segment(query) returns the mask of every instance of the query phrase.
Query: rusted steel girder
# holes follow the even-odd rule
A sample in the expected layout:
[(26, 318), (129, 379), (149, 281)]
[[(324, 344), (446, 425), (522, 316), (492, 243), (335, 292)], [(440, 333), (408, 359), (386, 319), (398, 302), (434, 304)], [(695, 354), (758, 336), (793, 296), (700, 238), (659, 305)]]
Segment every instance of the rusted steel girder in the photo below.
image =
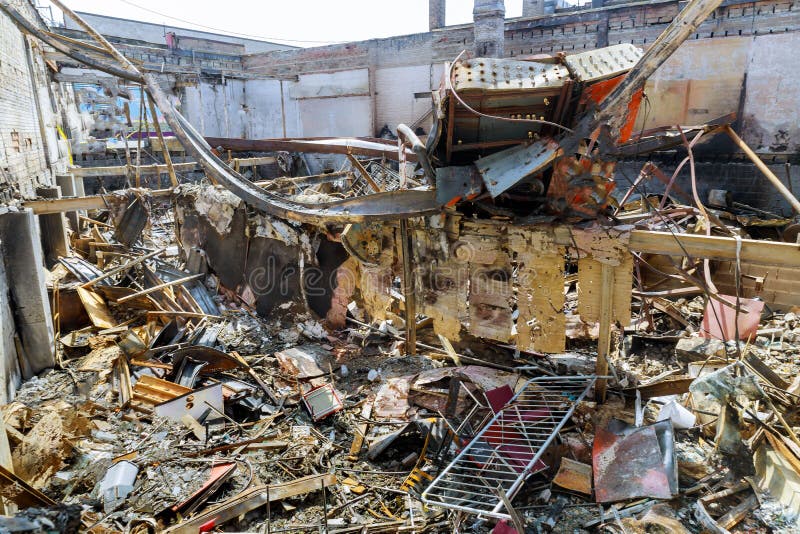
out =
[(637, 92), (643, 88), (646, 81), (678, 48), (717, 7), (721, 4), (723, 0), (690, 0), (628, 73), (623, 81), (591, 112), (585, 117), (575, 129), (576, 138), (586, 138), (600, 125), (607, 124), (612, 132), (612, 137), (617, 138), (616, 132), (626, 120), (628, 114), (625, 108)]
[(257, 186), (230, 168), (212, 152), (205, 140), (180, 113), (176, 111), (159, 85), (155, 74), (144, 74), (145, 82), (150, 93), (181, 144), (203, 167), (210, 176), (248, 204), (271, 215), (301, 222), (315, 224), (365, 222), (377, 220), (394, 220), (434, 213), (439, 210), (433, 190), (402, 190), (375, 194), (332, 202), (310, 203), (299, 202), (273, 194)]

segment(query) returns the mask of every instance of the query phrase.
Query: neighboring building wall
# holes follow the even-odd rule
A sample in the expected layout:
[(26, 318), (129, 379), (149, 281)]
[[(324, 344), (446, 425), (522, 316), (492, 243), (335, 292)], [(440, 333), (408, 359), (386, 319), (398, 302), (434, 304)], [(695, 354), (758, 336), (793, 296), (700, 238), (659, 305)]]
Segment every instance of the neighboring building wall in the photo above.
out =
[[(55, 174), (65, 172), (68, 161), (68, 145), (59, 137), (58, 126), (68, 133), (80, 133), (80, 118), (75, 107), (75, 96), (71, 85), (56, 82), (41, 43), (22, 34), (6, 15), (0, 13), (0, 402), (10, 401), (22, 378), (28, 378), (55, 364), (52, 317), (46, 290), (39, 221), (30, 210), (19, 210), (15, 204), (21, 199), (35, 198), (38, 187), (53, 186)], [(18, 0), (12, 3), (34, 26), (46, 27), (30, 1)]]
[[(256, 53), (295, 48), (291, 46), (260, 40), (243, 38), (184, 28), (170, 25), (150, 23), (82, 12), (77, 12), (81, 17), (103, 35), (134, 39), (160, 44), (166, 44), (165, 34), (170, 32), (180, 36), (198, 38), (204, 40), (212, 40), (243, 45), (246, 53)], [(65, 24), (67, 29), (79, 29), (78, 25), (65, 16)]]
[[(733, 0), (718, 9), (654, 76), (647, 85), (650, 104), (647, 115), (639, 117), (648, 127), (675, 123), (694, 124), (732, 112), (739, 112), (744, 139), (761, 153), (798, 153), (800, 93), (791, 73), (798, 71), (800, 55), (796, 54), (800, 24), (800, 10), (792, 9), (792, 3), (786, 0), (743, 2)], [(415, 94), (438, 86), (442, 76), (430, 75), (464, 50), (474, 50), (473, 26), (446, 27), (429, 33), (319, 47), (250, 55), (243, 57), (243, 67), (248, 72), (284, 77), (301, 76), (300, 85), (309, 74), (363, 71), (370, 73), (374, 102), (363, 104), (363, 110), (374, 109), (375, 121), (371, 128), (366, 120), (359, 135), (375, 135), (385, 123), (394, 130), (399, 122), (413, 121), (417, 112), (424, 104)], [(674, 0), (661, 0), (647, 3), (615, 4), (600, 8), (505, 21), (505, 57), (517, 57), (545, 53), (576, 52), (624, 42), (647, 48), (677, 15), (682, 4)], [(327, 124), (303, 121), (304, 136), (328, 135)], [(323, 105), (327, 116), (337, 111), (339, 98), (332, 98)], [(341, 108), (341, 119), (351, 123), (352, 105)], [(391, 80), (391, 73), (403, 74)]]
[(429, 10), (429, 30), (433, 30), (441, 28), (445, 26), (446, 14), (446, 0), (428, 0)]
[(492, 57), (501, 58), (505, 56), (504, 51), (505, 9), (503, 0), (475, 0), (473, 12), (474, 28), (474, 40), (473, 53), (478, 57)]
[(523, 0), (522, 13), (522, 17), (532, 17), (541, 16), (545, 14), (545, 0)]

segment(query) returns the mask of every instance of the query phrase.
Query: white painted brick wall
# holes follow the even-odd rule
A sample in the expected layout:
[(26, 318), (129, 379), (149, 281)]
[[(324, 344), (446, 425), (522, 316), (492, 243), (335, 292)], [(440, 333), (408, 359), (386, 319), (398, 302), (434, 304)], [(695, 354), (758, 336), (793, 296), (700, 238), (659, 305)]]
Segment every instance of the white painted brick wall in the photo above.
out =
[[(26, 43), (25, 38), (5, 15), (0, 14), (0, 170), (0, 189), (11, 187), (18, 190), (23, 197), (35, 197), (35, 185), (50, 185), (51, 179), (46, 162), (34, 95), (34, 87), (33, 80), (26, 56)], [(40, 87), (39, 95), (46, 98), (42, 105), (51, 106), (46, 87)], [(43, 62), (35, 60), (35, 65), (43, 69)], [(45, 80), (48, 73), (40, 73), (39, 79)]]

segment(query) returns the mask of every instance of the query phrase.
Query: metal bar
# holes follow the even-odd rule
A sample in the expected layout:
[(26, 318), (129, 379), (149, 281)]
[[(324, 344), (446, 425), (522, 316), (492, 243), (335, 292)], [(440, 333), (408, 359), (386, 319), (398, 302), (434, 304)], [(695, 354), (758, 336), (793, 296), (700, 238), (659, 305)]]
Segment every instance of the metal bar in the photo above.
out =
[(755, 165), (773, 185), (792, 207), (796, 214), (800, 211), (800, 202), (775, 174), (769, 168), (758, 156), (736, 133), (729, 125), (724, 125), (724, 131)]
[[(503, 501), (512, 499), (542, 457), (543, 453), (572, 415), (578, 403), (588, 395), (598, 377), (592, 375), (576, 377), (541, 377), (528, 380), (520, 391), (479, 430), (422, 494), (423, 502), (486, 517), (509, 519), (509, 513), (503, 511)], [(498, 488), (504, 498), (497, 498)], [(525, 458), (525, 465), (519, 464)]]
[[(569, 410), (562, 418), (548, 438), (536, 454), (529, 463), (524, 472), (527, 473), (541, 457), (546, 449), (561, 429), (565, 425), (567, 420), (571, 417), (578, 403), (588, 394), (590, 389), (594, 384), (596, 380), (591, 380), (586, 386), (580, 397), (573, 402)], [(509, 501), (514, 497), (524, 481), (524, 477), (519, 477), (512, 486), (505, 494)], [(498, 503), (498, 506), (492, 511), (497, 512), (503, 505), (503, 503)]]

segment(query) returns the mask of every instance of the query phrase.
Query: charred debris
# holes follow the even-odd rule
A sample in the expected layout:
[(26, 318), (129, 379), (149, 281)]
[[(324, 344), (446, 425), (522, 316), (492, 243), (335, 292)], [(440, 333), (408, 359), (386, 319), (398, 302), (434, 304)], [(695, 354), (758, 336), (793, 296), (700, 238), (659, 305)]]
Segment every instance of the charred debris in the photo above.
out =
[[(132, 162), (121, 169), (130, 187), (93, 196), (30, 201), (24, 204), (55, 227), (70, 221), (61, 235), (63, 254), (47, 255), (46, 285), (55, 321), (56, 366), (42, 364), (2, 409), (0, 478), (3, 532), (495, 532), (696, 532), (793, 531), (800, 503), (800, 383), (797, 356), (800, 340), (797, 294), (783, 289), (800, 266), (795, 219), (736, 204), (724, 190), (698, 197), (692, 148), (715, 136), (729, 136), (797, 210), (798, 201), (731, 129), (734, 113), (708, 124), (633, 131), (645, 80), (721, 2), (692, 0), (646, 53), (627, 43), (576, 54), (525, 60), (486, 58), (463, 54), (445, 66), (444, 80), (433, 96), (434, 129), (423, 139), (405, 125), (397, 129), (398, 139), (203, 139), (175, 108), (155, 73), (140, 70), (86, 24), (94, 45), (56, 38), (26, 24), (10, 2), (0, 8), (33, 37), (92, 67), (140, 84), (168, 121), (176, 140), (194, 163), (175, 163), (162, 151), (173, 188), (147, 188), (147, 168)], [(675, 150), (692, 173), (692, 191), (682, 190), (652, 162), (630, 183), (615, 181), (615, 163), (621, 156)], [(325, 174), (303, 174), (302, 153), (343, 153), (344, 167)], [(259, 181), (245, 168), (267, 162), (280, 166), (282, 177)], [(664, 195), (642, 195), (638, 186), (651, 179), (665, 183)], [(200, 180), (178, 180), (178, 164), (202, 168)]]

